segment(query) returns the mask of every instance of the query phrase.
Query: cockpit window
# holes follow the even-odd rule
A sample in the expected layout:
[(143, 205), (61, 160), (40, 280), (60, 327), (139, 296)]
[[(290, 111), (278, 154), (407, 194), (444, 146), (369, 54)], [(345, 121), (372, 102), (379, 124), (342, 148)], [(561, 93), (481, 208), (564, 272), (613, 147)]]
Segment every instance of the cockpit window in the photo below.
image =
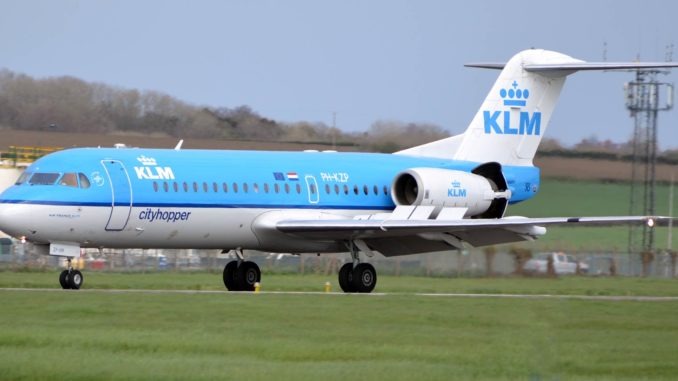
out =
[(85, 174), (81, 173), (79, 173), (80, 187), (84, 189), (86, 189), (90, 187), (90, 182), (88, 178)]
[(59, 185), (75, 187), (78, 187), (78, 182), (77, 175), (74, 173), (65, 173), (61, 178), (59, 181)]
[(59, 177), (59, 173), (36, 173), (29, 179), (29, 184), (34, 185), (52, 185), (56, 182)]
[(27, 172), (23, 172), (19, 177), (16, 182), (15, 185), (20, 185), (26, 182), (26, 180), (30, 177), (31, 173)]

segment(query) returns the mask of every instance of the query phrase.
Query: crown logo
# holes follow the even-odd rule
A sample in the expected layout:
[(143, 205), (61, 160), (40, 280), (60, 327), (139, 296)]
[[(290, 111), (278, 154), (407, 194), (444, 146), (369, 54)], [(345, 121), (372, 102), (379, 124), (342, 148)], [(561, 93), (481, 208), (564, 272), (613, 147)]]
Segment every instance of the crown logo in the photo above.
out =
[(156, 163), (156, 159), (154, 158), (147, 157), (143, 155), (141, 157), (140, 155), (137, 159), (140, 163), (146, 166), (153, 166), (157, 165)]
[(518, 88), (518, 84), (515, 80), (512, 84), (512, 88), (508, 89), (500, 89), (500, 95), (503, 100), (503, 104), (506, 106), (526, 106), (526, 101), (530, 94), (528, 89), (522, 89)]
[(453, 188), (459, 188), (461, 187), (461, 183), (458, 181), (456, 180), (451, 183), (451, 184)]

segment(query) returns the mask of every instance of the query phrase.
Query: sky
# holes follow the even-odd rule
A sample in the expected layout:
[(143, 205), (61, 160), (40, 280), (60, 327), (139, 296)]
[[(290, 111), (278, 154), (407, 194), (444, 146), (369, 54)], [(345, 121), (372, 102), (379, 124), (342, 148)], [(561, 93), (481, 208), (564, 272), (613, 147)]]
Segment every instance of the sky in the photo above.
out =
[[(377, 120), (437, 124), (452, 134), (463, 133), (496, 79), (497, 71), (462, 67), (467, 62), (506, 62), (514, 53), (533, 47), (555, 50), (586, 61), (601, 61), (606, 50), (607, 61), (665, 61), (667, 44), (678, 43), (678, 2), (650, 0), (487, 1), (307, 0), (266, 1), (262, 0), (215, 1), (61, 0), (0, 0), (0, 67), (40, 78), (67, 75), (124, 88), (161, 91), (194, 105), (234, 108), (245, 104), (263, 116), (284, 122), (307, 121), (331, 124), (335, 112), (337, 127), (347, 131), (365, 131)], [(624, 106), (623, 84), (634, 79), (633, 73), (607, 72), (578, 73), (568, 78), (546, 135), (569, 146), (589, 136), (623, 143), (632, 135), (633, 122)], [(678, 148), (678, 110), (670, 110), (659, 115), (659, 144), (661, 149)], [(675, 83), (678, 70), (659, 79)]]

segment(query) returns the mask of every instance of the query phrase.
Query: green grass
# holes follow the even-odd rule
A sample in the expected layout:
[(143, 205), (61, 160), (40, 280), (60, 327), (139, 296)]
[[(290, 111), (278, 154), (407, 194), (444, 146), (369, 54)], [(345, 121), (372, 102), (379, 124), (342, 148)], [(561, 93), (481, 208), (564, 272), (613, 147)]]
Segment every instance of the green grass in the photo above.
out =
[[(540, 278), (456, 278), (403, 276), (403, 277), (380, 275), (375, 292), (398, 293), (463, 293), (508, 294), (600, 295), (643, 296), (647, 295), (664, 296), (678, 296), (678, 281), (672, 279), (623, 277), (561, 277), (556, 279)], [(188, 272), (114, 273), (86, 271), (83, 289), (115, 289), (224, 290), (221, 273)], [(262, 291), (322, 291), (326, 282), (330, 282), (333, 291), (340, 291), (336, 275), (285, 275), (264, 273), (262, 277)], [(58, 271), (36, 272), (20, 272), (0, 271), (0, 287), (21, 288), (58, 288)]]
[[(537, 195), (531, 200), (509, 207), (507, 215), (519, 215), (531, 217), (629, 215), (630, 185), (627, 184), (544, 179)], [(625, 251), (628, 244), (628, 227), (584, 228), (560, 227), (549, 227), (547, 235), (530, 245), (538, 250), (595, 251)], [(668, 186), (663, 185), (657, 187), (656, 199), (657, 203), (656, 210), (658, 215), (668, 215)], [(668, 229), (659, 227), (656, 231), (657, 247), (666, 247)], [(674, 199), (674, 204), (678, 205), (678, 194)], [(674, 235), (678, 234), (674, 229)]]
[(75, 292), (0, 292), (0, 360), (0, 378), (10, 380), (245, 380), (448, 380), (452, 379), (539, 380), (663, 380), (675, 379), (678, 369), (677, 356), (678, 324), (675, 319), (678, 303), (470, 299), (406, 296), (219, 294), (110, 294)]
[[(108, 288), (175, 289), (222, 289), (219, 273), (86, 273), (85, 291), (58, 291), (55, 272), (0, 272), (0, 287), (50, 287), (56, 291), (0, 291), (0, 380), (375, 380), (672, 380), (678, 372), (678, 322), (675, 318), (678, 302), (598, 301), (538, 299), (477, 299), (416, 296), (413, 292), (457, 292), (597, 295), (678, 295), (677, 280), (626, 278), (595, 278), (523, 279), (519, 278), (461, 279), (380, 276), (378, 290), (398, 293), (386, 295), (315, 294), (311, 295), (220, 293), (200, 294), (108, 293), (95, 291)], [(264, 290), (320, 290), (328, 279), (336, 290), (335, 277), (264, 274)]]

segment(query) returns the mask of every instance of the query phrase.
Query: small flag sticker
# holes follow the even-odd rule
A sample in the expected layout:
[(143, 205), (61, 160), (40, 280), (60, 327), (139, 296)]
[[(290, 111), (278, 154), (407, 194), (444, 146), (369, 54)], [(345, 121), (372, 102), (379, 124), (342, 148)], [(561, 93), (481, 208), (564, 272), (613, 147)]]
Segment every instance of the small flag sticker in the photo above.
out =
[(281, 172), (274, 172), (273, 175), (275, 179), (275, 180), (280, 181), (284, 181), (285, 179), (284, 174)]
[(295, 172), (288, 172), (287, 175), (287, 179), (291, 181), (298, 181), (299, 178), (297, 173)]

